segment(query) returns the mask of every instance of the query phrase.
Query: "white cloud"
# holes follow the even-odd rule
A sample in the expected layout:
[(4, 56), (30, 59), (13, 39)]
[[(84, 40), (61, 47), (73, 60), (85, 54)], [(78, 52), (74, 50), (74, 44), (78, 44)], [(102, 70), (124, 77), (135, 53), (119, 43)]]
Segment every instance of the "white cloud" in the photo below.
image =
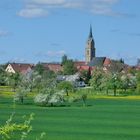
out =
[(0, 37), (4, 37), (9, 35), (9, 32), (8, 31), (0, 30)]
[(37, 52), (35, 55), (35, 56), (40, 57), (61, 57), (65, 54), (67, 53), (63, 50), (58, 50), (60, 51), (53, 51), (41, 52)]
[(18, 15), (24, 17), (30, 18), (37, 17), (41, 17), (45, 15), (46, 16), (48, 15), (48, 11), (50, 11), (57, 8), (58, 9), (62, 8), (77, 9), (81, 9), (81, 10), (89, 12), (96, 15), (116, 16), (123, 16), (128, 15), (120, 12), (118, 12), (113, 10), (113, 7), (121, 0), (30, 0), (26, 0), (25, 9), (22, 9), (19, 13)]
[(47, 56), (54, 57), (58, 57), (63, 56), (66, 52), (63, 50), (59, 50), (61, 51), (49, 51), (47, 52)]
[(38, 8), (27, 8), (20, 10), (18, 14), (19, 16), (27, 18), (31, 18), (42, 17), (48, 16), (48, 11), (44, 10), (46, 9)]
[(31, 3), (45, 5), (43, 4), (55, 5), (62, 4), (66, 1), (64, 0), (31, 0)]
[(25, 60), (25, 59), (17, 57), (13, 58), (9, 61), (11, 62), (22, 63), (28, 62)]

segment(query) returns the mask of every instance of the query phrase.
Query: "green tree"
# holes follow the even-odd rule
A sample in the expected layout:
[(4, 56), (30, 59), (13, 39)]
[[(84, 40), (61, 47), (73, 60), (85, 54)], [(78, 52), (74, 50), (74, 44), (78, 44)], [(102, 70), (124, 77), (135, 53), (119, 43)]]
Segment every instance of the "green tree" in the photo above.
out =
[(121, 77), (121, 81), (122, 85), (121, 83), (121, 88), (126, 92), (129, 87), (130, 89), (130, 76), (126, 75), (128, 74), (123, 74)]
[(140, 71), (138, 71), (136, 75), (137, 83), (137, 89), (136, 90), (139, 95), (140, 93)]
[(89, 80), (91, 79), (91, 75), (90, 70), (83, 70), (85, 71), (81, 71), (80, 76), (80, 78), (86, 83), (84, 84), (89, 84)]
[(87, 94), (83, 94), (81, 97), (81, 98), (83, 102), (83, 106), (86, 106)]
[(72, 83), (68, 81), (63, 81), (59, 83), (58, 82), (57, 88), (60, 90), (64, 90), (67, 96), (70, 94), (68, 93), (74, 89), (72, 88), (74, 88)]
[(113, 75), (109, 72), (102, 72), (103, 76), (102, 74), (101, 85), (101, 89), (104, 89), (105, 90), (107, 95), (108, 95), (109, 90), (111, 86), (111, 81), (110, 83), (112, 76)]
[(6, 84), (7, 74), (4, 69), (0, 66), (0, 84), (1, 86), (5, 86)]
[(94, 89), (95, 90), (100, 90), (100, 92), (103, 88), (102, 89), (102, 84), (104, 73), (102, 69), (101, 68), (97, 68), (93, 71), (92, 78), (90, 80), (90, 84)]
[(34, 70), (36, 72), (40, 75), (42, 75), (44, 73), (45, 69), (45, 67), (43, 66), (44, 65), (39, 62), (35, 67)]
[(112, 75), (112, 76), (110, 80), (110, 85), (113, 90), (114, 94), (115, 97), (117, 93), (117, 88), (118, 90), (121, 86), (121, 81), (119, 73), (115, 73), (113, 74)]
[(72, 75), (76, 73), (77, 71), (76, 66), (75, 68), (73, 60), (67, 60), (63, 65), (63, 74), (66, 75)]
[(14, 100), (15, 102), (19, 102), (23, 104), (24, 100), (24, 99), (30, 91), (31, 90), (24, 88), (26, 87), (19, 87), (17, 90), (16, 94), (14, 96)]
[(68, 58), (67, 55), (63, 55), (62, 58), (62, 60), (61, 64), (63, 65), (67, 62)]
[(22, 78), (21, 79), (21, 75), (18, 73), (11, 73), (13, 74), (8, 74), (7, 80), (5, 81), (7, 81), (7, 85), (11, 86), (12, 87), (14, 92), (16, 91), (16, 89), (20, 83)]

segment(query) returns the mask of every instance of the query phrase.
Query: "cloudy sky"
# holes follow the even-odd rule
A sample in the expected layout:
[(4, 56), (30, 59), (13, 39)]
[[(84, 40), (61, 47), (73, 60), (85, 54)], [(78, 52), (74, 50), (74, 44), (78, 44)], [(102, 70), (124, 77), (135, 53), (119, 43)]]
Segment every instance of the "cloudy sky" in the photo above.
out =
[(96, 56), (105, 56), (116, 59), (123, 58), (127, 64), (128, 63), (132, 65), (136, 64), (138, 58), (140, 58), (140, 0), (0, 0), (0, 63), (4, 63), (9, 61), (22, 62), (36, 63), (39, 61), (48, 62), (53, 61), (60, 61), (63, 54), (67, 54), (71, 58), (79, 60), (84, 60), (85, 54), (85, 47), (89, 31), (90, 24), (92, 25), (93, 33), (96, 45)]

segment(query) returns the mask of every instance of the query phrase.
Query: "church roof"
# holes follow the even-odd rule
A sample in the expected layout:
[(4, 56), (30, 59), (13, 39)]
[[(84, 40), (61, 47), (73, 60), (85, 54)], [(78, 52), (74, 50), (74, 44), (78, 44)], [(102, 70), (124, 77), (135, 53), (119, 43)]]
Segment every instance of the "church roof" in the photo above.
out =
[(92, 31), (92, 26), (90, 24), (90, 27), (89, 38), (93, 38)]
[(91, 67), (98, 66), (100, 66), (98, 67), (103, 66), (104, 62), (106, 58), (107, 57), (95, 57), (91, 60), (92, 61), (87, 64)]

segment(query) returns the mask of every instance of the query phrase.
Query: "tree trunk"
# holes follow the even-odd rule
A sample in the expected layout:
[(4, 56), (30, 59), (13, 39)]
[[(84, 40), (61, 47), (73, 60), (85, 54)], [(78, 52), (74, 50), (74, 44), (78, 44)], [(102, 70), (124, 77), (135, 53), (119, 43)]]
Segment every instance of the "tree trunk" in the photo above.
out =
[(116, 96), (116, 85), (114, 88), (114, 96)]
[(106, 93), (108, 96), (108, 89), (106, 89)]
[(69, 96), (68, 91), (67, 89), (66, 91), (66, 95)]
[(21, 97), (21, 102), (23, 105), (23, 97)]

